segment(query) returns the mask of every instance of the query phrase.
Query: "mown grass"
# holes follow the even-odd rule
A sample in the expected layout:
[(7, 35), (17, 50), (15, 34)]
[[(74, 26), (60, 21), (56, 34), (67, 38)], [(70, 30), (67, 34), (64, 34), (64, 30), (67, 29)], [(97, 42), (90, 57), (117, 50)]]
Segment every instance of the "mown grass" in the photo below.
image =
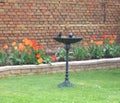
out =
[(75, 84), (74, 88), (58, 88), (57, 85), (62, 82), (64, 81), (64, 74), (49, 74), (39, 75), (21, 76), (15, 77), (1, 78), (0, 81), (0, 103), (120, 103), (120, 69), (113, 69), (111, 70), (99, 70), (85, 71), (72, 73), (71, 72), (69, 77), (71, 82)]

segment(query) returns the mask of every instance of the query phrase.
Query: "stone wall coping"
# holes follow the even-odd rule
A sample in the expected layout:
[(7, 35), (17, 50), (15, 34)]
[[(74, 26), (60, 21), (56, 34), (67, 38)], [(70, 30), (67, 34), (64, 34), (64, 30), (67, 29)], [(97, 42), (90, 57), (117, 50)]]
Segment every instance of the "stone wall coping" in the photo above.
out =
[(107, 62), (105, 63), (109, 62), (113, 62), (120, 61), (120, 57), (116, 58), (110, 58), (98, 59), (88, 60), (78, 61), (74, 61), (70, 62), (70, 65), (78, 65), (76, 64), (81, 65), (92, 64), (101, 63), (105, 62), (103, 63)]
[[(43, 69), (50, 67), (54, 67), (65, 66), (65, 63), (67, 62), (55, 62), (50, 64), (46, 64), (32, 65), (20, 65), (6, 66), (1, 66), (0, 68), (0, 72), (4, 71), (13, 70), (19, 70), (17, 69), (23, 70), (28, 69), (32, 69), (45, 68)], [(113, 62), (111, 63), (116, 62), (120, 62), (120, 57), (116, 57), (118, 58), (110, 58), (98, 59), (88, 60), (74, 61), (69, 61), (69, 65), (71, 66), (78, 65), (82, 65), (80, 66), (84, 65), (95, 64), (104, 63)]]

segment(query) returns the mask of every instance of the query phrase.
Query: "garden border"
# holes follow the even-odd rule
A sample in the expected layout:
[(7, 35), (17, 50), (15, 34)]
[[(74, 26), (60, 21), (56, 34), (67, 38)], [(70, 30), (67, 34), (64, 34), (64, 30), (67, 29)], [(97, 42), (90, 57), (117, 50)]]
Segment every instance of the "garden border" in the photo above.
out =
[[(65, 62), (54, 62), (56, 63), (47, 64), (31, 65), (23, 65), (7, 66), (1, 66), (0, 69), (0, 77), (16, 76), (21, 75), (25, 75), (40, 74), (56, 73), (61, 73), (65, 72)], [(120, 56), (119, 58), (99, 59), (90, 60), (74, 61), (70, 61), (69, 64), (69, 70), (70, 72), (74, 72), (86, 70), (101, 69), (109, 69), (120, 68)]]

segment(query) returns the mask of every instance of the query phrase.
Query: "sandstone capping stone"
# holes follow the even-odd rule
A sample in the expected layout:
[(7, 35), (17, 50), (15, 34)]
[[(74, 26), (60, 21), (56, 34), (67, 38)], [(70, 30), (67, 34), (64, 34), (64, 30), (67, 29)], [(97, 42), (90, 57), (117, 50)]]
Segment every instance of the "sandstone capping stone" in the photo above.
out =
[[(65, 64), (67, 63), (63, 62), (54, 62), (56, 63), (47, 64), (31, 65), (23, 65), (7, 66), (1, 66), (0, 69), (0, 77), (16, 76), (21, 75), (25, 75), (40, 74), (58, 73), (62, 73), (65, 72), (65, 67), (66, 69)], [(86, 70), (101, 69), (109, 69), (120, 68), (120, 58), (111, 58), (107, 59), (97, 59), (91, 60), (75, 61), (70, 61), (69, 64), (69, 70), (70, 72), (74, 72)]]

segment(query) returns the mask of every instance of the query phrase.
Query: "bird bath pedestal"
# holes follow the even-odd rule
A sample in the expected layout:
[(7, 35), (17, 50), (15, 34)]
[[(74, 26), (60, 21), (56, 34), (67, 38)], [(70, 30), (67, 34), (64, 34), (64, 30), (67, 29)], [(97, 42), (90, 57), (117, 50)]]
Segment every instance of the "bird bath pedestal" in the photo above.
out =
[(69, 74), (68, 69), (68, 65), (69, 67), (68, 60), (68, 55), (70, 47), (70, 44), (78, 42), (83, 39), (81, 38), (83, 37), (70, 37), (72, 36), (67, 37), (63, 37), (59, 36), (61, 37), (57, 36), (53, 38), (53, 39), (57, 41), (65, 44), (66, 54), (66, 68), (65, 77), (65, 81), (57, 86), (60, 88), (65, 87), (72, 87), (75, 85), (71, 83), (70, 82), (68, 76), (68, 72)]

